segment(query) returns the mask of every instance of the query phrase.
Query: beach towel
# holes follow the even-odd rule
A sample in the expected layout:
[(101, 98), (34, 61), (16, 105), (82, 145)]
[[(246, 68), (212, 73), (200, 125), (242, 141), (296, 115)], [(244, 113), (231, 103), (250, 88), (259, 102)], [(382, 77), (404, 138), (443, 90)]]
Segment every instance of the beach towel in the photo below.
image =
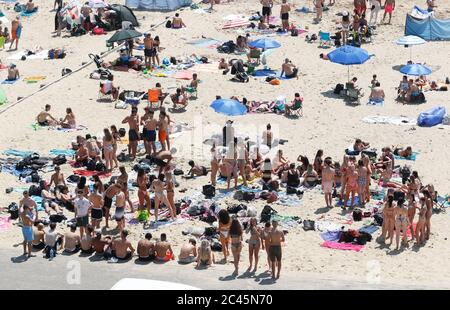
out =
[(50, 50), (43, 50), (39, 51), (34, 54), (30, 55), (28, 55), (28, 51), (24, 50), (22, 51), (21, 51), (8, 57), (8, 60), (21, 60), (23, 56), (25, 56), (27, 60), (40, 59), (48, 59), (48, 51)]
[(410, 157), (405, 158), (405, 157), (400, 156), (396, 155), (394, 155), (394, 159), (397, 160), (403, 160), (416, 161), (417, 154), (418, 154), (417, 152), (413, 152)]
[(3, 232), (8, 230), (12, 227), (12, 223), (9, 217), (10, 216), (3, 216), (1, 217), (0, 218), (0, 232)]
[(294, 11), (307, 14), (310, 13), (314, 13), (314, 11), (313, 10), (308, 8), (309, 7), (301, 7), (303, 8), (299, 8)]
[(31, 197), (35, 202), (37, 206), (38, 211), (45, 211), (45, 209), (42, 203), (43, 201), (42, 197), (38, 196), (31, 196)]
[(78, 169), (73, 171), (73, 174), (82, 176), (91, 177), (95, 175), (96, 175), (102, 178), (106, 178), (111, 176), (111, 173), (104, 172), (98, 171), (91, 171), (80, 169)]
[(327, 231), (323, 233), (322, 232), (321, 236), (324, 241), (335, 242), (339, 241), (341, 233), (341, 231)]
[(9, 150), (3, 151), (3, 154), (9, 156), (26, 157), (33, 154), (35, 152), (29, 151), (24, 151), (12, 149), (7, 149)]
[(364, 232), (370, 234), (372, 234), (379, 229), (379, 227), (374, 225), (367, 225), (369, 226), (365, 226), (359, 229), (359, 232)]
[(45, 79), (47, 77), (43, 76), (29, 76), (31, 77), (26, 77), (23, 79), (26, 83), (30, 84), (31, 83), (37, 83), (37, 82)]
[(1, 84), (10, 85), (14, 84), (20, 79), (13, 80), (9, 80), (5, 79)]
[(76, 152), (77, 151), (71, 150), (67, 150), (53, 149), (49, 151), (49, 154), (52, 155), (56, 156), (60, 155), (69, 156), (74, 156)]
[(327, 231), (340, 231), (343, 225), (332, 222), (326, 221), (315, 221), (314, 227), (316, 231), (326, 232)]
[(193, 68), (193, 70), (196, 72), (208, 72), (215, 73), (219, 72), (218, 64), (220, 63), (216, 62), (212, 62), (214, 63), (196, 64)]
[[(359, 205), (359, 197), (357, 196), (355, 196), (354, 201), (354, 205)], [(351, 196), (346, 203), (346, 206), (349, 207), (351, 206)], [(343, 202), (339, 201), (338, 200), (337, 206), (343, 206)]]
[(37, 13), (37, 11), (29, 12), (22, 11), (20, 14), (22, 17), (30, 17), (36, 13)]
[(416, 119), (412, 119), (405, 117), (401, 116), (397, 117), (393, 116), (369, 116), (363, 118), (362, 121), (366, 123), (375, 124), (383, 124), (404, 125), (410, 125), (414, 126), (418, 124)]
[(33, 170), (28, 168), (18, 171), (13, 165), (2, 165), (1, 170), (2, 173), (8, 173), (20, 178), (25, 177), (32, 174), (33, 172)]
[(75, 128), (63, 128), (59, 127), (55, 128), (59, 131), (64, 132), (72, 132), (81, 131), (89, 128), (86, 128), (88, 127), (81, 125), (79, 125)]
[(341, 243), (330, 241), (324, 241), (321, 246), (333, 249), (344, 250), (349, 250), (358, 252), (362, 250), (365, 247), (362, 245), (360, 245), (348, 243)]
[(250, 21), (246, 19), (234, 19), (236, 20), (231, 20), (225, 23), (222, 29), (230, 29), (234, 28), (245, 27), (249, 25), (250, 23)]
[(384, 106), (384, 101), (383, 99), (379, 100), (373, 99), (369, 99), (368, 104), (369, 105), (381, 107)]
[(221, 41), (211, 38), (200, 38), (202, 39), (198, 39), (187, 42), (187, 44), (193, 45), (200, 48), (215, 48), (221, 45), (222, 43)]
[(192, 80), (192, 76), (194, 72), (190, 71), (180, 71), (176, 73), (174, 77), (177, 79), (188, 80)]

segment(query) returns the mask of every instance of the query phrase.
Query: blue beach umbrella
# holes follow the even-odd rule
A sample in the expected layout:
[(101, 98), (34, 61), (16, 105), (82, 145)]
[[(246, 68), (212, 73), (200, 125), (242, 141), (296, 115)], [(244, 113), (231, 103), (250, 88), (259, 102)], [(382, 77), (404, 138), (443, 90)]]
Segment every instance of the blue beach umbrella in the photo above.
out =
[[(338, 48), (331, 52), (327, 56), (331, 62), (340, 64), (348, 66), (358, 64), (363, 64), (371, 57), (366, 50), (356, 47), (345, 45), (345, 46)], [(348, 81), (349, 79), (349, 66), (348, 68)]]
[(248, 45), (251, 47), (256, 48), (260, 48), (265, 50), (270, 49), (278, 48), (282, 45), (280, 43), (274, 40), (269, 39), (265, 38), (261, 38), (263, 39), (258, 39), (249, 43)]
[(410, 47), (410, 60), (412, 60), (412, 46), (415, 45), (419, 45), (424, 44), (427, 42), (421, 38), (417, 36), (411, 35), (407, 35), (409, 36), (405, 36), (393, 42), (398, 45), (403, 45), (406, 47)]
[(243, 104), (236, 100), (228, 99), (219, 99), (213, 101), (210, 106), (212, 108), (218, 113), (224, 114), (229, 116), (233, 116), (244, 115), (247, 113), (247, 109)]
[(432, 70), (429, 68), (421, 64), (410, 64), (412, 65), (407, 65), (402, 67), (400, 70), (400, 72), (406, 75), (417, 76), (424, 75), (428, 75), (432, 73)]

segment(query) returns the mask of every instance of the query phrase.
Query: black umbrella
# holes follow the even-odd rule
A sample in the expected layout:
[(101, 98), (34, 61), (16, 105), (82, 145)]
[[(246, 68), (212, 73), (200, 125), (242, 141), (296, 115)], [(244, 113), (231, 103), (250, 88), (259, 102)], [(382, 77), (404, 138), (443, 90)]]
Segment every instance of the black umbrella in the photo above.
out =
[(142, 33), (139, 32), (135, 30), (129, 29), (125, 30), (120, 30), (115, 33), (107, 42), (110, 43), (112, 43), (120, 41), (126, 41), (126, 40), (142, 36)]

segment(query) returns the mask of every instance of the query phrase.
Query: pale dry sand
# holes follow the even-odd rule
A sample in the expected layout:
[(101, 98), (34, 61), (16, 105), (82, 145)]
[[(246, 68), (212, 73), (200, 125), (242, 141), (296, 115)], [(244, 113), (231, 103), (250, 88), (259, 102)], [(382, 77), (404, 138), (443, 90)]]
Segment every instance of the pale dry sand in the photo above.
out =
[[(450, 172), (448, 161), (450, 131), (441, 129), (388, 125), (372, 125), (361, 122), (362, 117), (373, 115), (417, 117), (420, 112), (437, 105), (443, 105), (450, 110), (449, 93), (441, 92), (426, 93), (428, 103), (416, 106), (404, 106), (394, 101), (401, 74), (392, 67), (405, 63), (409, 56), (409, 51), (391, 42), (403, 34), (405, 15), (414, 4), (423, 5), (423, 1), (398, 1), (391, 26), (380, 26), (372, 44), (362, 46), (375, 56), (365, 64), (351, 67), (351, 75), (358, 77), (360, 85), (366, 89), (366, 96), (359, 107), (348, 107), (342, 99), (332, 98), (326, 94), (347, 78), (347, 67), (320, 60), (319, 53), (331, 51), (319, 49), (317, 44), (306, 44), (304, 35), (297, 37), (273, 37), (283, 45), (268, 57), (269, 66), (278, 71), (284, 58), (289, 57), (300, 69), (300, 78), (282, 82), (280, 86), (271, 86), (252, 79), (248, 84), (232, 83), (220, 73), (200, 73), (199, 100), (191, 101), (185, 113), (170, 115), (175, 121), (188, 123), (196, 127), (193, 131), (185, 133), (173, 142), (177, 149), (177, 160), (183, 169), (187, 169), (187, 162), (191, 157), (208, 166), (208, 148), (200, 142), (219, 130), (227, 118), (212, 111), (208, 106), (216, 95), (246, 97), (251, 100), (274, 100), (279, 94), (292, 98), (294, 92), (300, 92), (305, 99), (303, 119), (290, 119), (272, 114), (235, 117), (236, 127), (252, 137), (270, 121), (278, 137), (290, 140), (282, 149), (292, 161), (300, 154), (306, 154), (312, 160), (317, 149), (321, 148), (335, 160), (341, 160), (344, 150), (358, 136), (378, 149), (391, 144), (410, 145), (419, 153), (417, 161), (413, 163), (425, 183), (433, 183), (440, 193), (449, 192)], [(449, 288), (450, 269), (446, 266), (450, 256), (448, 242), (448, 214), (439, 214), (432, 217), (432, 237), (425, 247), (417, 249), (411, 247), (399, 253), (392, 251), (394, 247), (382, 248), (373, 240), (359, 253), (320, 248), (321, 239), (318, 232), (304, 232), (300, 227), (289, 232), (284, 250), (283, 272), (311, 272), (322, 278), (365, 281), (368, 274), (373, 273), (375, 263), (381, 268), (381, 282), (401, 285), (412, 284), (440, 288)], [(113, 103), (97, 103), (98, 81), (87, 78), (96, 66), (91, 66), (67, 78), (0, 114), (0, 144), (2, 150), (9, 148), (31, 150), (46, 154), (53, 148), (66, 148), (78, 134), (97, 133), (112, 124), (118, 124), (130, 110), (115, 110)], [(21, 81), (13, 85), (3, 85), (9, 100), (8, 105), (38, 89), (40, 84), (46, 84), (60, 77), (61, 69), (65, 67), (75, 69), (88, 60), (87, 53), (106, 51), (105, 41), (109, 36), (84, 36), (76, 38), (52, 38), (54, 12), (50, 13), (51, 4), (40, 4), (39, 14), (21, 20), (24, 27), (19, 49), (40, 45), (44, 48), (65, 47), (69, 55), (63, 60), (37, 60), (15, 61), (22, 76), (46, 75), (46, 80), (31, 85)], [(189, 28), (178, 30), (171, 30), (161, 27), (151, 33), (160, 36), (164, 50), (160, 56), (206, 55), (212, 61), (227, 56), (218, 54), (214, 49), (198, 48), (185, 42), (203, 36), (223, 40), (234, 40), (237, 34), (236, 30), (222, 31), (223, 17), (230, 14), (250, 14), (260, 7), (256, 0), (217, 5), (215, 13), (199, 14), (189, 9), (183, 10), (181, 14)], [(66, 107), (72, 107), (80, 124), (87, 126), (89, 130), (73, 133), (43, 130), (35, 131), (29, 126), (46, 103), (52, 104), (53, 114), (62, 118)], [(345, 218), (337, 207), (325, 214), (315, 211), (325, 206), (320, 190), (306, 193), (300, 205), (295, 207), (274, 206), (281, 214), (316, 220), (322, 217), (340, 224)], [(443, 81), (449, 75), (450, 47), (448, 42), (431, 42), (413, 49), (413, 59), (439, 68), (430, 78)], [(334, 31), (337, 12), (351, 8), (352, 1), (337, 1), (336, 5), (326, 12), (321, 25), (312, 25), (313, 14), (291, 13), (292, 20), (301, 27), (308, 26), (311, 32)], [(165, 87), (186, 84), (170, 78), (147, 78), (137, 73), (114, 72), (116, 85), (124, 89), (144, 90), (159, 82)], [(388, 99), (384, 107), (366, 106), (369, 82), (376, 72)], [(180, 233), (189, 225), (205, 225), (189, 222), (160, 229), (153, 234), (167, 233), (177, 253), (181, 244), (188, 239)], [(5, 195), (5, 188), (20, 185), (15, 177), (2, 173), (0, 177), (0, 201), (2, 208), (21, 197), (16, 193)], [(22, 250), (11, 246), (22, 240), (20, 230), (15, 227), (0, 234), (0, 246), (11, 249), (12, 257)], [(143, 32), (174, 13), (136, 12)], [(199, 178), (188, 182), (181, 181), (179, 189), (187, 187), (190, 193), (198, 192), (209, 179)], [(450, 4), (446, 1), (438, 1), (440, 17), (450, 17)], [(132, 239), (136, 240), (143, 234), (140, 226), (130, 226)], [(248, 267), (247, 248), (243, 250), (241, 271)], [(11, 5), (0, 4), (10, 19), (14, 16)], [(0, 52), (2, 63), (9, 63), (8, 56), (12, 53), (4, 50)], [(266, 268), (265, 255), (261, 254), (260, 268)], [(294, 1), (298, 8), (304, 6), (307, 1)], [(70, 169), (64, 165), (65, 174), (70, 175)], [(277, 4), (274, 11), (278, 16), (279, 8)], [(6, 77), (6, 72), (1, 72), (1, 78)], [(176, 198), (185, 196), (176, 192)], [(263, 204), (257, 203), (258, 211)], [(234, 268), (229, 264), (230, 274)]]

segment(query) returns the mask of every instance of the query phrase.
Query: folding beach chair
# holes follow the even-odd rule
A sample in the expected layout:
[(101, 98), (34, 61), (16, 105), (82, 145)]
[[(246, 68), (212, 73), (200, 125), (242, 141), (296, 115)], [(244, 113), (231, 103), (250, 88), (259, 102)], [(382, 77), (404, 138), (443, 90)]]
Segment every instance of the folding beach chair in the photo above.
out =
[[(160, 97), (161, 95), (161, 91), (158, 89), (149, 89), (148, 92), (148, 103), (150, 108), (156, 108), (156, 109), (160, 107), (162, 102)], [(156, 106), (155, 107), (152, 105), (156, 104)]]
[(325, 32), (319, 31), (319, 40), (320, 38), (319, 47), (327, 46), (325, 45), (331, 46), (332, 44), (331, 36), (329, 32)]
[(261, 56), (261, 51), (259, 49), (255, 48), (256, 49), (252, 49), (250, 50), (250, 54), (249, 56), (251, 60), (256, 59), (256, 64), (258, 65), (260, 64)]
[(198, 97), (198, 95), (197, 88), (191, 87), (189, 86), (185, 88), (185, 90), (189, 95), (190, 98), (193, 99), (191, 98), (197, 99)]
[(101, 80), (98, 96), (98, 100), (108, 100), (112, 101), (113, 97), (112, 96), (112, 84), (110, 83), (106, 83), (102, 81)]
[[(300, 117), (303, 116), (303, 105), (302, 101), (296, 101), (293, 106), (289, 108), (289, 112), (287, 114), (291, 116), (296, 116)], [(287, 113), (287, 110), (286, 111)]]

